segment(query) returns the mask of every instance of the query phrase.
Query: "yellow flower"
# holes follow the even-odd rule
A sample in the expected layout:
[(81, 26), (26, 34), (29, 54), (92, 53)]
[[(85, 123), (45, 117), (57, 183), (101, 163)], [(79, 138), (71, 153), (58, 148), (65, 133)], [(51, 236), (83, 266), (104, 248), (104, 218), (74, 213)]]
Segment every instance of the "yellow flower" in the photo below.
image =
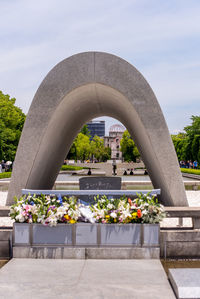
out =
[(132, 217), (134, 220), (137, 216), (137, 212), (133, 212), (135, 213), (132, 213)]
[(115, 217), (114, 220), (115, 224), (117, 221), (117, 219)]
[(72, 219), (68, 222), (70, 222), (72, 224), (76, 223), (76, 221)]
[(106, 219), (110, 218), (110, 215), (106, 215), (105, 218), (108, 218)]
[(64, 217), (66, 220), (70, 220), (70, 216), (66, 214)]

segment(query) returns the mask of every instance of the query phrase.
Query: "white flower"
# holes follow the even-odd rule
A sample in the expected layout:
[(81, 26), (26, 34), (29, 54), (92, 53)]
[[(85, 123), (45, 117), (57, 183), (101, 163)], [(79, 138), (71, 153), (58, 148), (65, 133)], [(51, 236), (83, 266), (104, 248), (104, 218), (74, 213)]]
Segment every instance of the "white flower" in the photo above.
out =
[(107, 205), (107, 207), (109, 210), (115, 207), (114, 206), (114, 205), (110, 203)]
[(52, 214), (48, 219), (49, 225), (52, 226), (56, 226), (57, 222), (57, 218), (56, 215)]
[(117, 218), (117, 214), (114, 212), (113, 212), (109, 215), (113, 218)]
[(64, 208), (67, 209), (68, 209), (70, 205), (68, 203), (64, 202), (63, 205)]
[(104, 210), (99, 210), (98, 214), (100, 218), (104, 218), (105, 212), (104, 214)]
[(15, 206), (14, 208), (15, 212), (21, 211), (22, 210), (21, 206)]
[(129, 211), (128, 210), (124, 210), (123, 212), (122, 210), (122, 218), (124, 221), (127, 217), (131, 217), (131, 215)]
[(25, 221), (25, 217), (21, 214), (20, 214), (16, 216), (16, 220), (20, 222), (24, 222)]
[(57, 210), (56, 214), (58, 218), (62, 218), (66, 213), (66, 209), (62, 206), (61, 206), (57, 208)]
[(32, 214), (37, 214), (37, 207), (38, 206), (34, 205), (33, 206), (32, 205), (30, 209)]

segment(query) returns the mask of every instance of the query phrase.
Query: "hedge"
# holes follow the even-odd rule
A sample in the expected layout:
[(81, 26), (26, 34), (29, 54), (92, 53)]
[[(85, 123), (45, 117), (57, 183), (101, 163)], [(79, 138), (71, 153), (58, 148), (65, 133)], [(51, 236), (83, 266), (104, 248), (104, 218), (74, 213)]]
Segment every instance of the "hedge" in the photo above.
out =
[(63, 165), (61, 168), (61, 170), (66, 171), (67, 170), (71, 170), (69, 171), (73, 170), (71, 171), (76, 170), (88, 169), (88, 167), (84, 167), (69, 165)]
[(181, 168), (181, 172), (186, 173), (198, 175), (200, 175), (200, 169), (193, 169), (185, 168)]
[(0, 173), (0, 179), (6, 178), (10, 178), (12, 173), (13, 172), (2, 172), (4, 173)]

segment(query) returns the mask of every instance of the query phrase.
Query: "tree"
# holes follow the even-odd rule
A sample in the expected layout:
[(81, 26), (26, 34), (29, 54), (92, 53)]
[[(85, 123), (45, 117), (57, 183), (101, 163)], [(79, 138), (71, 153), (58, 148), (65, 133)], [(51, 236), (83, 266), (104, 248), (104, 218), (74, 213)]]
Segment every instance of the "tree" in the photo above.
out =
[(195, 160), (199, 160), (200, 154), (200, 135), (194, 135), (194, 137), (192, 143), (191, 149), (193, 161)]
[[(66, 157), (66, 159), (70, 159), (69, 160), (73, 159), (77, 161), (78, 157), (77, 156), (77, 151), (75, 143), (76, 139), (75, 139), (72, 144), (70, 149)], [(90, 137), (90, 131), (88, 129), (87, 125), (84, 125), (81, 130), (80, 133), (82, 133), (84, 135), (88, 136), (90, 139), (91, 135)]]
[(192, 124), (188, 126), (187, 125), (184, 129), (186, 132), (188, 138), (187, 155), (187, 159), (194, 160), (198, 159), (199, 164), (200, 162), (200, 161), (198, 158), (200, 151), (199, 145), (200, 145), (199, 141), (200, 129), (200, 116), (192, 116), (191, 119), (192, 120)]
[(104, 143), (104, 142), (103, 138), (101, 138), (98, 136), (96, 134), (91, 142), (91, 152), (93, 156), (99, 162), (103, 162), (109, 159), (110, 159), (111, 155), (111, 149), (109, 148), (105, 148)]
[(187, 152), (188, 142), (188, 138), (186, 134), (187, 133), (180, 133), (176, 135), (171, 135), (172, 140), (176, 151), (177, 156), (179, 161), (183, 160), (187, 160)]
[(66, 157), (66, 159), (71, 160), (77, 160), (76, 148), (75, 143), (75, 142), (73, 142), (69, 151)]
[(8, 95), (4, 95), (1, 90), (0, 93), (0, 160), (9, 160), (13, 161), (15, 157), (16, 151), (23, 127), (25, 120), (25, 115), (20, 108), (15, 106), (15, 103), (16, 99), (14, 98), (10, 98), (10, 96)]
[(87, 125), (85, 124), (82, 128), (80, 132), (81, 133), (89, 137), (90, 138), (91, 137), (90, 132)]
[(83, 162), (85, 160), (90, 158), (91, 151), (90, 146), (90, 140), (88, 136), (81, 133), (79, 133), (74, 142), (76, 149), (76, 155), (77, 159), (79, 159)]
[(122, 153), (123, 157), (125, 161), (129, 162), (133, 161), (136, 162), (136, 160), (140, 155), (138, 150), (135, 144), (128, 131), (129, 130), (125, 130), (124, 132), (121, 140), (120, 143), (121, 148), (120, 149)]
[(191, 161), (197, 160), (200, 164), (200, 116), (191, 116), (192, 124), (184, 128), (185, 132), (186, 133), (180, 133), (176, 135), (172, 135), (172, 140), (174, 144), (177, 155), (179, 161), (182, 160), (193, 160)]

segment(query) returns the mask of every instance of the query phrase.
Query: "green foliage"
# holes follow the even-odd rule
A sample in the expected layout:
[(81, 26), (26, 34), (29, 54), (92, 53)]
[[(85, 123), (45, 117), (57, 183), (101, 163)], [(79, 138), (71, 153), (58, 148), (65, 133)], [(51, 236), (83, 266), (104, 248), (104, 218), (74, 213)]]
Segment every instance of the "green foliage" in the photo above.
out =
[(91, 142), (91, 153), (95, 159), (99, 162), (101, 161), (103, 162), (109, 159), (110, 159), (111, 153), (111, 149), (109, 148), (105, 148), (104, 145), (104, 140), (98, 136), (95, 135), (92, 141)]
[(76, 149), (75, 143), (74, 141), (66, 157), (66, 159), (71, 160), (77, 160)]
[(67, 159), (81, 160), (82, 161), (86, 160), (90, 160), (90, 158), (94, 159), (95, 158), (98, 162), (102, 162), (106, 161), (111, 158), (111, 149), (106, 147), (104, 147), (104, 140), (98, 136), (94, 136), (93, 140), (90, 141), (90, 138), (89, 131), (86, 124), (81, 130), (81, 131), (77, 136), (73, 143), (67, 156)]
[(105, 146), (104, 151), (102, 158), (103, 163), (104, 162), (111, 159), (111, 148), (110, 147), (106, 147)]
[(200, 162), (200, 161), (198, 158), (200, 155), (200, 143), (199, 139), (200, 133), (200, 116), (192, 116), (191, 119), (192, 120), (192, 124), (188, 126), (187, 126), (183, 129), (185, 130), (188, 137), (188, 148), (187, 146), (188, 159), (194, 160), (198, 159), (198, 162)]
[(121, 149), (123, 157), (125, 161), (129, 162), (133, 161), (136, 162), (136, 160), (140, 155), (138, 150), (135, 144), (128, 131), (129, 130), (125, 130), (123, 134), (122, 138), (120, 142)]
[(73, 170), (71, 171), (76, 170), (88, 169), (88, 167), (84, 167), (69, 165), (62, 165), (61, 170), (65, 171), (69, 170)]
[(4, 173), (0, 173), (0, 179), (6, 178), (10, 178), (12, 173), (13, 172), (2, 172)]
[(76, 155), (77, 159), (79, 159), (84, 162), (84, 160), (86, 160), (90, 158), (91, 151), (90, 144), (90, 138), (88, 136), (81, 133), (79, 133), (74, 142), (76, 149)]
[(193, 169), (185, 168), (181, 168), (181, 172), (183, 173), (187, 173), (191, 174), (200, 175), (200, 169)]
[(180, 133), (176, 135), (171, 135), (177, 155), (179, 161), (183, 160), (187, 160), (187, 152), (188, 142), (188, 138), (186, 134), (184, 133)]
[(176, 135), (172, 135), (172, 140), (174, 144), (177, 155), (179, 161), (182, 160), (193, 160), (191, 161), (197, 160), (199, 164), (200, 162), (200, 116), (191, 116), (192, 124), (184, 128), (185, 132), (186, 133), (180, 133)]
[(194, 135), (194, 137), (192, 141), (191, 147), (191, 151), (193, 160), (199, 160), (200, 158), (200, 135)]
[(9, 160), (13, 161), (15, 156), (16, 151), (19, 140), (24, 123), (25, 119), (25, 115), (20, 108), (16, 107), (15, 104), (16, 99), (14, 98), (10, 98), (10, 96), (8, 95), (4, 95), (0, 90), (0, 160)]
[(82, 127), (82, 128), (80, 132), (81, 133), (89, 137), (90, 138), (91, 137), (90, 132), (86, 124)]

